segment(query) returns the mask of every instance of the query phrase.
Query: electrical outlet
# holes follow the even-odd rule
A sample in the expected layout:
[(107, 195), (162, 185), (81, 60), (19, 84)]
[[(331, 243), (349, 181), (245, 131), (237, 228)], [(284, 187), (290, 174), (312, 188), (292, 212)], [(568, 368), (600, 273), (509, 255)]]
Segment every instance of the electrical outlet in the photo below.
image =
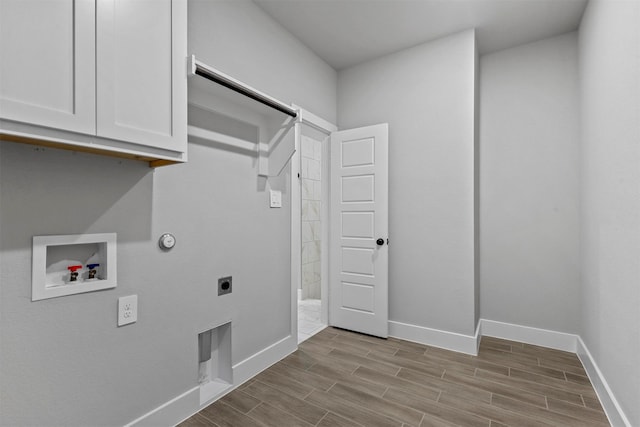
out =
[(133, 323), (137, 321), (138, 307), (137, 308), (138, 298), (137, 294), (124, 297), (120, 297), (118, 300), (118, 326), (122, 326), (128, 324)]

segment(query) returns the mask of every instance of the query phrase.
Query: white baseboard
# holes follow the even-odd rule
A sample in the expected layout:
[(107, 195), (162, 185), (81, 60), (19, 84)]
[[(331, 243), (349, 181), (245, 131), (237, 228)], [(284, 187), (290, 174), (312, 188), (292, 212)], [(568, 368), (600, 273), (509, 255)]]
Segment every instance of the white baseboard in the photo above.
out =
[(393, 321), (389, 321), (389, 335), (396, 338), (445, 349), (473, 355), (477, 355), (478, 347), (478, 330), (475, 336), (467, 335), (439, 330), (425, 327)]
[[(126, 425), (126, 427), (143, 427), (174, 426), (196, 413), (214, 401), (213, 399), (200, 405), (200, 387), (194, 387)], [(232, 367), (234, 383), (232, 387), (216, 397), (218, 399), (293, 352), (297, 349), (297, 336), (288, 336), (240, 362)]]
[(483, 319), (481, 319), (479, 327), (481, 336), (488, 336), (526, 343), (564, 351), (576, 353), (578, 339), (577, 335), (548, 330), (518, 325)]
[(295, 351), (297, 348), (297, 336), (293, 336), (289, 336), (275, 343), (233, 366), (233, 374), (234, 384), (236, 387), (240, 385)]
[(166, 426), (174, 425), (191, 416), (194, 412), (193, 407), (199, 407), (199, 387), (195, 387), (180, 395), (126, 425), (125, 427), (154, 427), (168, 425)]
[(612, 426), (617, 427), (632, 427), (625, 415), (601, 372), (580, 336), (571, 334), (488, 320), (480, 319), (480, 335), (501, 338), (574, 353), (579, 357), (584, 367), (598, 397)]
[(611, 425), (615, 427), (620, 426), (631, 427), (631, 423), (622, 410), (618, 402), (598, 366), (584, 343), (580, 337), (578, 337), (577, 350), (576, 352), (582, 363), (601, 403)]

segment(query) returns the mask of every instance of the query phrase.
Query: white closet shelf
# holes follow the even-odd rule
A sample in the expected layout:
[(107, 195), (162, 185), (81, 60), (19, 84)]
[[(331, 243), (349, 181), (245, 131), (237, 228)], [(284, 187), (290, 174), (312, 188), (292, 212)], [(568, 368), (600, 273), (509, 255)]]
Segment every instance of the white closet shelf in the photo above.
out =
[(302, 118), (298, 108), (286, 104), (210, 66), (199, 61), (192, 54), (189, 64), (189, 97), (188, 138), (190, 142), (205, 143), (210, 142), (223, 149), (221, 145), (257, 157), (258, 176), (273, 177), (280, 175), (295, 151), (295, 132), (291, 131)]

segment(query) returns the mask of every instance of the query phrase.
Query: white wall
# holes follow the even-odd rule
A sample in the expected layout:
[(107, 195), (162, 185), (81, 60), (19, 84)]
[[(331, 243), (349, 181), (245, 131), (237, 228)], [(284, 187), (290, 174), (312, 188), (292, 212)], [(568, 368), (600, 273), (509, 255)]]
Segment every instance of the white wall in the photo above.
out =
[(626, 415), (631, 426), (640, 425), (640, 316), (640, 24), (640, 3), (636, 1), (609, 1), (591, 0), (582, 21), (579, 34), (582, 102), (582, 137), (581, 205), (583, 212), (581, 232), (582, 242), (582, 320), (581, 335)]
[(564, 35), (482, 56), (480, 68), (480, 136), (481, 318), (569, 333), (578, 333), (580, 318), (579, 235), (579, 102), (577, 33)]
[[(290, 334), (290, 210), (286, 176), (280, 183), (284, 188), (283, 209), (269, 209), (267, 193), (259, 190), (255, 158), (201, 144), (189, 144), (189, 163), (152, 170), (144, 163), (2, 142), (0, 152), (0, 425), (124, 425), (197, 385), (197, 333), (225, 319), (233, 319), (233, 360), (235, 364)], [(285, 101), (293, 101), (328, 119), (335, 118), (336, 74), (251, 2), (190, 2), (191, 35), (205, 25), (217, 33), (196, 52), (214, 65)], [(116, 289), (31, 303), (31, 243), (32, 235), (90, 233), (115, 231), (118, 235), (118, 285)], [(135, 294), (139, 297), (139, 322), (120, 328), (116, 327), (117, 297)], [(157, 239), (163, 232), (174, 232), (178, 245), (166, 254), (158, 248)], [(217, 277), (233, 275), (233, 294), (217, 298)]]
[[(246, 0), (189, 0), (189, 51), (206, 63), (286, 103), (294, 103), (332, 123), (336, 123), (336, 72), (253, 3)], [(318, 87), (327, 88), (318, 92)]]
[(474, 74), (475, 38), (470, 30), (340, 71), (338, 75), (338, 121), (340, 130), (385, 122), (389, 123), (389, 240), (389, 319), (403, 323), (469, 335), (473, 334), (475, 326), (474, 245)]

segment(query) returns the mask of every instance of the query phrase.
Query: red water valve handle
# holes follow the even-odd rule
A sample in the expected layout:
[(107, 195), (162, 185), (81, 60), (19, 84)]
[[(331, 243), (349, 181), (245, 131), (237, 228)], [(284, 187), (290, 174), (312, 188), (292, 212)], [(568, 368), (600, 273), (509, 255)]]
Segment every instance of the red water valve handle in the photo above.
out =
[(71, 265), (73, 266), (69, 266), (66, 268), (72, 272), (76, 272), (75, 271), (82, 268), (82, 265)]

